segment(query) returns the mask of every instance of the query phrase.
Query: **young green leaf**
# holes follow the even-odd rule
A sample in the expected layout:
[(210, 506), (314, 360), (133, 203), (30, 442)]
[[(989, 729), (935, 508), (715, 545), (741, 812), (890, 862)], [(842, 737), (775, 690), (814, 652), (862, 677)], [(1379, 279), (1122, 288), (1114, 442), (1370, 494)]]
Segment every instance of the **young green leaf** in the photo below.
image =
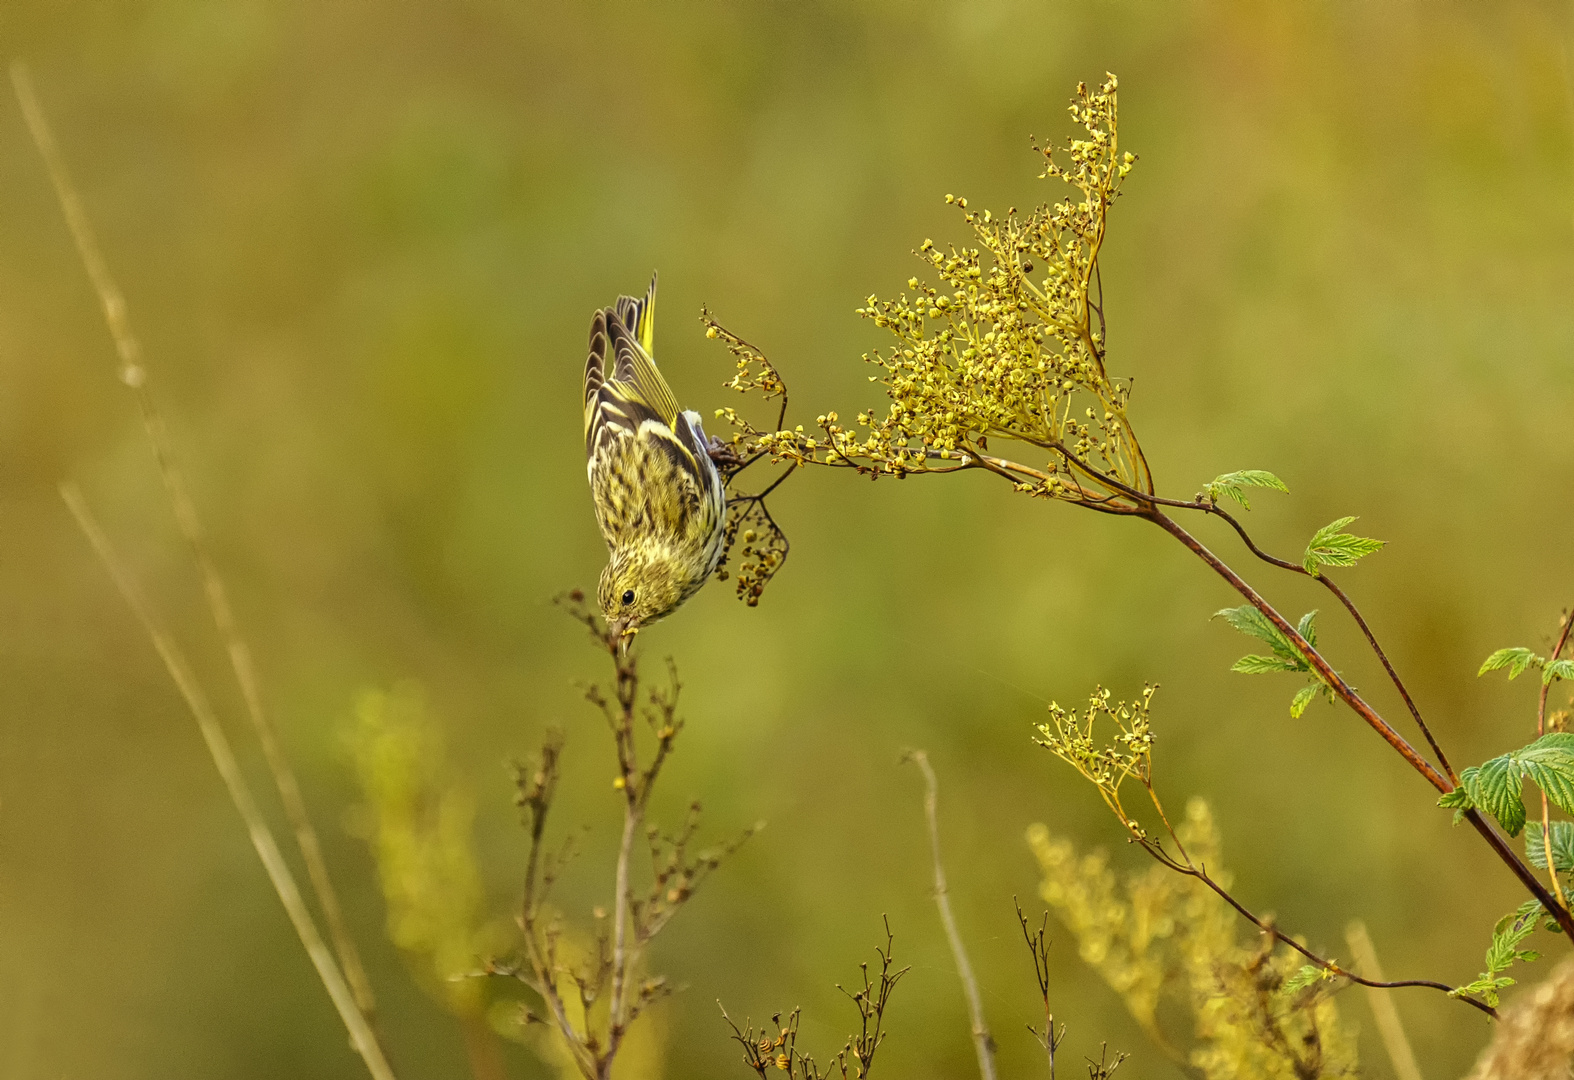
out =
[(1267, 643), (1276, 655), (1288, 660), (1300, 661), (1301, 657), (1284, 634), (1258, 609), (1250, 605), (1244, 605), (1239, 607), (1223, 609), (1215, 613), (1214, 618), (1223, 618), (1237, 631)]
[[(1274, 655), (1248, 654), (1235, 662), (1230, 669), (1238, 673), (1257, 674), (1284, 672), (1311, 672), (1310, 664), (1283, 631), (1256, 608), (1250, 605), (1219, 610), (1214, 617), (1224, 617), (1236, 630), (1269, 644)], [(1319, 692), (1327, 693), (1327, 688), (1319, 679), (1302, 688), (1294, 695), (1290, 707), (1291, 717), (1299, 719)], [(1316, 644), (1316, 610), (1303, 614), (1297, 625), (1297, 631), (1313, 649)]]
[(1280, 991), (1285, 994), (1291, 994), (1308, 987), (1322, 980), (1332, 978), (1333, 974), (1329, 969), (1309, 964), (1303, 966), (1280, 986)]
[(1299, 689), (1292, 699), (1290, 710), (1292, 718), (1300, 718), (1308, 706), (1315, 698), (1322, 685), (1315, 682)]
[[(1240, 607), (1223, 609), (1215, 613), (1214, 618), (1224, 618), (1236, 630), (1268, 644), (1275, 657), (1287, 662), (1287, 666), (1280, 668), (1260, 666), (1251, 666), (1249, 674), (1276, 670), (1299, 671), (1310, 670), (1308, 663), (1288, 637), (1258, 609), (1249, 604)], [(1315, 610), (1302, 616), (1296, 629), (1314, 648), (1316, 643), (1315, 617), (1317, 613)], [(1252, 660), (1249, 656), (1238, 662), (1234, 670), (1247, 671), (1249, 668), (1239, 666)]]
[(1250, 487), (1264, 488), (1288, 493), (1288, 487), (1272, 473), (1260, 470), (1243, 470), (1220, 475), (1204, 486), (1204, 495), (1215, 504), (1225, 497), (1234, 500), (1247, 510), (1251, 509), (1243, 488)]
[(1360, 558), (1378, 551), (1385, 545), (1385, 541), (1356, 536), (1342, 531), (1346, 526), (1355, 521), (1356, 517), (1343, 517), (1325, 526), (1315, 533), (1306, 550), (1302, 564), (1310, 575), (1318, 576), (1320, 565), (1343, 567), (1353, 566)]
[(1525, 810), (1522, 798), (1522, 776), (1512, 754), (1489, 760), (1478, 767), (1465, 768), (1460, 774), (1460, 785), (1464, 788), (1472, 803), (1494, 816), (1510, 836), (1518, 836), (1525, 823)]
[(1465, 768), (1460, 774), (1460, 787), (1469, 803), (1461, 803), (1456, 793), (1445, 795), (1438, 804), (1461, 809), (1474, 805), (1493, 815), (1511, 836), (1517, 836), (1524, 826), (1526, 817), (1522, 794), (1523, 779), (1529, 778), (1561, 809), (1574, 814), (1574, 733), (1555, 732), (1542, 736), (1528, 746), (1492, 759), (1479, 766)]
[(1566, 812), (1574, 813), (1574, 733), (1557, 732), (1544, 735), (1515, 755), (1520, 763), (1524, 775), (1542, 789), (1553, 803)]
[(1542, 909), (1537, 901), (1531, 900), (1522, 905), (1514, 912), (1500, 920), (1494, 929), (1493, 937), (1486, 954), (1486, 969), (1474, 982), (1451, 991), (1451, 996), (1477, 995), (1483, 998), (1488, 1005), (1495, 1007), (1499, 1004), (1498, 990), (1514, 984), (1515, 980), (1500, 974), (1516, 962), (1529, 962), (1539, 959), (1540, 953), (1534, 950), (1523, 950), (1518, 947), (1534, 930)]
[(1315, 618), (1318, 613), (1315, 609), (1302, 616), (1298, 623), (1297, 630), (1314, 649), (1317, 644), (1317, 638), (1315, 624)]
[(1550, 684), (1555, 679), (1574, 679), (1574, 660), (1568, 659), (1559, 659), (1545, 663), (1542, 672), (1542, 681), (1544, 685)]
[(1233, 664), (1230, 670), (1239, 673), (1256, 674), (1289, 671), (1305, 670), (1304, 665), (1290, 660), (1253, 654), (1249, 654), (1242, 657)]
[(1490, 671), (1509, 668), (1509, 680), (1514, 679), (1532, 665), (1540, 667), (1545, 661), (1526, 647), (1513, 647), (1500, 649), (1491, 654), (1483, 663), (1478, 671), (1478, 677)]
[(1452, 823), (1457, 826), (1464, 818), (1467, 811), (1474, 808), (1474, 804), (1462, 785), (1440, 797), (1437, 804), (1439, 807), (1453, 809), (1454, 813)]
[[(1574, 822), (1553, 821), (1550, 830), (1553, 863), (1559, 872), (1574, 870)], [(1547, 869), (1546, 849), (1541, 822), (1531, 822), (1525, 832), (1526, 854), (1532, 865), (1539, 869)]]

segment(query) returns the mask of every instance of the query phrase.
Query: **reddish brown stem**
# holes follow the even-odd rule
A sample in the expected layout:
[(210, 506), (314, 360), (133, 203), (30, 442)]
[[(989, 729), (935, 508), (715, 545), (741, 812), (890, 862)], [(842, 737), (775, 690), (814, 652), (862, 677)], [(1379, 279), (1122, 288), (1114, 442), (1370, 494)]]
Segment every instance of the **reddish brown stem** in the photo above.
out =
[[(1316, 966), (1360, 985), (1378, 989), (1416, 987), (1432, 988), (1453, 994), (1456, 988), (1441, 982), (1430, 980), (1381, 981), (1366, 979), (1315, 953), (1272, 924), (1259, 918), (1206, 873), (1206, 868), (1176, 861), (1152, 845), (1152, 841), (1138, 841), (1156, 858), (1177, 872), (1194, 878), (1205, 885), (1263, 933), (1268, 934), (1307, 958)], [(1468, 995), (1456, 995), (1458, 999), (1497, 1019), (1497, 1011), (1486, 1003)]]
[(1222, 518), (1231, 525), (1254, 556), (1272, 565), (1301, 575), (1314, 577), (1338, 599), (1359, 627), (1390, 678), (1451, 782), (1457, 785), (1458, 778), (1441, 747), (1433, 735), (1403, 682), (1356, 605), (1340, 587), (1324, 574), (1311, 575), (1302, 565), (1275, 557), (1259, 547), (1236, 518), (1218, 506), (1206, 503), (1180, 504), (1180, 505), (1203, 510)]
[(1428, 762), (1368, 704), (1345, 681), (1292, 625), (1235, 572), (1174, 520), (1155, 508), (1142, 515), (1170, 533), (1202, 559), (1276, 626), (1306, 659), (1319, 678), (1326, 684), (1436, 788), (1444, 794), (1455, 786)]
[[(1574, 627), (1574, 611), (1564, 615), (1560, 634), (1549, 658), (1549, 662), (1558, 660), (1568, 643), (1571, 631)], [(1537, 737), (1545, 735), (1546, 710), (1550, 689), (1550, 681), (1543, 681), (1539, 694), (1537, 720)]]
[[(1455, 785), (1432, 766), (1345, 681), (1292, 625), (1235, 572), (1180, 525), (1154, 506), (1140, 514), (1170, 533), (1212, 568), (1269, 620), (1307, 660), (1320, 679), (1404, 758), (1418, 772), (1441, 793), (1451, 792)], [(1496, 830), (1476, 810), (1470, 809), (1464, 815), (1526, 888), (1556, 920), (1564, 933), (1574, 942), (1574, 916), (1557, 901)]]
[[(1559, 872), (1554, 859), (1550, 824), (1550, 810), (1548, 797), (1544, 789), (1540, 795), (1542, 829), (1542, 841), (1548, 876), (1560, 905), (1567, 909), (1568, 902), (1558, 877)], [(1559, 637), (1549, 659), (1549, 663), (1558, 660), (1569, 640), (1570, 632), (1574, 627), (1574, 612), (1565, 612)], [(1539, 692), (1537, 718), (1537, 732), (1538, 738), (1545, 734), (1546, 722), (1546, 709), (1551, 682), (1544, 679)]]

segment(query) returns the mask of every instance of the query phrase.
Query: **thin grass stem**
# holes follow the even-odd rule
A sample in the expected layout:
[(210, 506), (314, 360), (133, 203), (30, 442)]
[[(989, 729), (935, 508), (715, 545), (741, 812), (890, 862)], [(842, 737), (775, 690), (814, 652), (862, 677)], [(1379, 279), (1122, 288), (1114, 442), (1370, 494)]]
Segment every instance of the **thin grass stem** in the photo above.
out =
[[(1368, 986), (1368, 998), (1379, 1033), (1398, 1080), (1423, 1080), (1413, 1050), (1405, 1033), (1389, 990), (1385, 988)], [(1357, 966), (1361, 969), (1366, 978), (1380, 982), (1385, 979), (1372, 942), (1364, 922), (1355, 919), (1346, 929), (1346, 938)]]
[(142, 422), (180, 530), (191, 549), (214, 625), (222, 637), (249, 716), (280, 795), (337, 954), (360, 1011), (371, 1019), (376, 1001), (345, 917), (297, 780), (263, 702), (252, 653), (238, 627), (226, 588), (208, 549), (205, 531), (174, 455), (164, 420), (148, 387), (142, 348), (131, 328), (124, 296), (111, 274), (81, 200), (36, 95), (27, 66), (19, 60), (11, 63), (12, 84), (31, 136), (45, 164), (78, 253), (100, 302), (121, 364), (120, 378), (136, 393)]
[(972, 1034), (982, 1080), (996, 1080), (995, 1044), (985, 1021), (979, 988), (949, 902), (948, 888), (941, 856), (938, 820), (938, 784), (936, 775), (924, 750), (910, 750), (906, 757), (918, 766), (924, 777), (926, 789), (924, 806), (932, 855), (935, 899), (964, 990), (969, 1012)]
[(352, 1043), (375, 1080), (395, 1080), (394, 1074), (365, 1015), (360, 1011), (331, 951), (325, 944), (287, 864), (243, 774), (210, 701), (182, 650), (171, 636), (91, 512), (76, 484), (62, 484), (60, 493), (88, 541), (153, 644), (196, 721), (209, 752), (232, 801), (244, 821), (252, 844), (291, 922), (349, 1034)]

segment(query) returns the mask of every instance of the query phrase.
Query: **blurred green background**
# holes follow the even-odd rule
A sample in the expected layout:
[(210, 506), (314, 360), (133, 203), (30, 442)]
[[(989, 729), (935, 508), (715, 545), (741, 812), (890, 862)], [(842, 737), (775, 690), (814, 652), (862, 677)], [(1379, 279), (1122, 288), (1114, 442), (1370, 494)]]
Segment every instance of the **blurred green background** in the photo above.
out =
[[(523, 850), (507, 768), (557, 722), (570, 733), (562, 825), (593, 826), (565, 897), (581, 911), (611, 895), (605, 858), (616, 831), (605, 731), (575, 688), (603, 667), (548, 597), (594, 580), (604, 558), (584, 484), (578, 389), (589, 313), (662, 272), (658, 357), (681, 399), (709, 414), (731, 365), (694, 319), (702, 303), (776, 359), (804, 417), (876, 403), (858, 355), (883, 341), (853, 310), (868, 293), (900, 290), (923, 238), (962, 239), (947, 191), (999, 210), (1059, 196), (1039, 180), (1028, 138), (1069, 135), (1064, 103), (1077, 80), (1120, 74), (1123, 142), (1142, 157), (1115, 212), (1105, 266), (1114, 370), (1138, 377), (1133, 416), (1163, 491), (1182, 498), (1225, 469), (1272, 468), (1295, 494), (1262, 496), (1250, 517), (1266, 547), (1291, 554), (1319, 524), (1348, 513), (1391, 546), (1345, 577), (1459, 766), (1526, 741), (1535, 688), (1474, 677), (1492, 647), (1541, 643), (1573, 593), (1574, 395), (1574, 7), (1564, 3), (1026, 0), (521, 3), (517, 1), (14, 3), (0, 12), (4, 55), (26, 57), (148, 352), (151, 371), (379, 988), (390, 1052), (406, 1077), (463, 1074), (458, 1029), (416, 989), (387, 940), (372, 863), (341, 825), (356, 797), (341, 737), (359, 691), (417, 679), (479, 806), (477, 838), (494, 909), (514, 905)], [(662, 1010), (670, 1077), (743, 1075), (713, 1002), (756, 1017), (801, 1003), (808, 1049), (834, 1050), (853, 1012), (831, 985), (854, 978), (888, 911), (911, 973), (895, 995), (886, 1076), (965, 1077), (973, 1067), (963, 1004), (930, 897), (918, 778), (899, 751), (925, 746), (938, 767), (953, 893), (1009, 1075), (1033, 1075), (1035, 991), (1010, 904), (1037, 886), (1022, 830), (1036, 820), (1142, 869), (1091, 792), (1028, 740), (1048, 698), (1075, 702), (1099, 681), (1124, 694), (1157, 680), (1162, 790), (1213, 799), (1241, 898), (1338, 954), (1346, 920), (1365, 917), (1390, 975), (1463, 981), (1477, 972), (1492, 922), (1522, 897), (1479, 840), (1432, 807), (1431, 791), (1346, 711), (1319, 704), (1291, 722), (1292, 681), (1229, 674), (1244, 641), (1207, 617), (1233, 594), (1158, 529), (1021, 499), (983, 477), (871, 485), (828, 471), (794, 478), (776, 504), (793, 556), (755, 611), (713, 586), (640, 642), (681, 665), (690, 720), (660, 810), (703, 799), (712, 836), (765, 817), (771, 826), (715, 877), (658, 942), (656, 964), (688, 989)], [(57, 497), (58, 482), (78, 479), (193, 653), (238, 737), (242, 715), (86, 278), (10, 95), (0, 115), (0, 1069), (5, 1078), (364, 1076), (257, 862), (181, 701)], [(1073, 1055), (1107, 1040), (1134, 1053), (1133, 1076), (1176, 1076), (1060, 933), (1054, 989)], [(1430, 1077), (1462, 1074), (1490, 1033), (1476, 1012), (1413, 990), (1398, 1005)], [(1403, 711), (1344, 620), (1325, 610), (1324, 639), (1348, 675), (1396, 719)], [(1345, 995), (1371, 1075), (1389, 1075), (1364, 999)], [(1328, 604), (1304, 582), (1255, 574), (1293, 612)], [(526, 1051), (510, 1051), (514, 1076), (549, 1075)]]

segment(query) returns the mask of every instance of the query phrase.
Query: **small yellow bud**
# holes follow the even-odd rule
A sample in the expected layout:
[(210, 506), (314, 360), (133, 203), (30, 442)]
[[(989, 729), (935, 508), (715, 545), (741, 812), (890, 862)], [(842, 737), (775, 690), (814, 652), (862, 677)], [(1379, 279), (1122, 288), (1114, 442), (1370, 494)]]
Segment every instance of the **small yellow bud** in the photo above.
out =
[(615, 790), (623, 790), (626, 786), (626, 781), (624, 777), (620, 776), (615, 778), (612, 785)]
[(787, 1071), (790, 1062), (787, 1054), (783, 1053), (776, 1056), (775, 1063), (777, 1069), (783, 1071)]
[(706, 333), (707, 338), (714, 339), (719, 336), (719, 332), (715, 326), (711, 326), (707, 328)]

